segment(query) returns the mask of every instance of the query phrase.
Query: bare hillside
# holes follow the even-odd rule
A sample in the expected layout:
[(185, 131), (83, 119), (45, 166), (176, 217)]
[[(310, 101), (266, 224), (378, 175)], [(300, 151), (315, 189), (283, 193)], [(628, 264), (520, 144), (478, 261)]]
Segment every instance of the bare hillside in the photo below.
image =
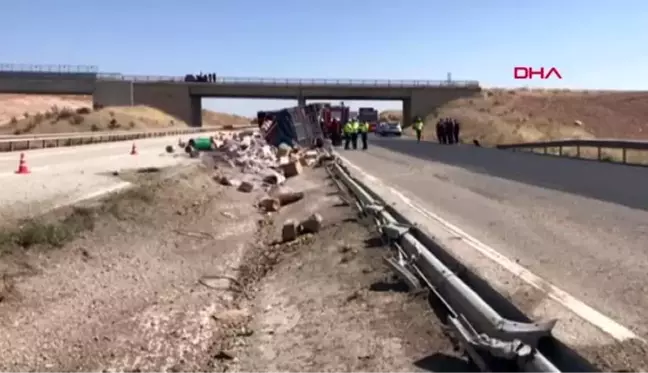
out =
[[(144, 106), (124, 107), (109, 107), (93, 111), (91, 97), (87, 96), (53, 96), (31, 95), (0, 95), (0, 134), (57, 133), (120, 130), (136, 130), (140, 131), (174, 127), (183, 127), (187, 124), (157, 109)], [(250, 123), (248, 118), (230, 114), (212, 112), (208, 110), (203, 110), (203, 123), (208, 126), (217, 126), (238, 125)]]
[(215, 126), (238, 125), (247, 125), (251, 123), (251, 119), (246, 117), (233, 114), (221, 113), (203, 109), (202, 112), (203, 123), (206, 125)]
[[(648, 92), (622, 92), (523, 90), (511, 90), (489, 89), (471, 98), (464, 98), (452, 101), (441, 107), (436, 115), (431, 115), (426, 118), (426, 136), (434, 136), (434, 125), (439, 117), (454, 117), (462, 123), (462, 138), (467, 139), (476, 139), (485, 144), (512, 142), (535, 141), (545, 139), (572, 138), (609, 138), (648, 139)], [(381, 113), (383, 117), (394, 117), (399, 113), (392, 111)]]

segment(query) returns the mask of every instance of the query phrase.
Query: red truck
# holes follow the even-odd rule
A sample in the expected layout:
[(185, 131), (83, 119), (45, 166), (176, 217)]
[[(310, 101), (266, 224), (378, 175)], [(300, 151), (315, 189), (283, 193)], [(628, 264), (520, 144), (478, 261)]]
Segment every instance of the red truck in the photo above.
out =
[(341, 105), (335, 106), (327, 105), (322, 108), (321, 117), (322, 115), (324, 129), (326, 136), (330, 138), (332, 142), (332, 145), (337, 146), (341, 145), (343, 137), (342, 134), (343, 125), (349, 120), (349, 107)]

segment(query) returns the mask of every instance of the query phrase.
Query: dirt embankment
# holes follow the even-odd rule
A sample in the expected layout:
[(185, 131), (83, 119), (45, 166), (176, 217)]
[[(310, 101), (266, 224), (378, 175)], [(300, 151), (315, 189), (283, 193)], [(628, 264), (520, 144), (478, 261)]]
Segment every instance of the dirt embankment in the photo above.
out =
[[(157, 109), (145, 106), (123, 107), (108, 107), (93, 111), (91, 97), (85, 96), (51, 96), (29, 95), (8, 95), (0, 95), (0, 134), (14, 135), (25, 134), (106, 131), (114, 130), (119, 131), (129, 130), (140, 131), (186, 127), (187, 124)], [(240, 116), (203, 110), (203, 123), (207, 126), (233, 126), (250, 123), (250, 119)]]
[[(473, 97), (455, 100), (442, 106), (437, 113), (427, 117), (425, 135), (429, 138), (435, 138), (434, 125), (439, 117), (454, 117), (462, 123), (462, 137), (466, 140), (478, 139), (482, 144), (492, 145), (498, 143), (520, 142), (567, 138), (607, 138), (648, 139), (648, 92), (615, 92), (544, 90), (513, 90), (489, 89)], [(382, 117), (401, 118), (400, 113), (395, 111), (381, 113)]]
[[(401, 294), (381, 261), (380, 240), (356, 220), (356, 214), (341, 199), (321, 168), (309, 169), (285, 182), (284, 190), (303, 191), (304, 198), (273, 213), (262, 213), (254, 206), (262, 191), (244, 192), (214, 181), (212, 167), (200, 166), (126, 173), (120, 176), (140, 186), (128, 192), (78, 207), (60, 210), (2, 236), (0, 260), (0, 325), (4, 338), (0, 339), (0, 370), (96, 371), (239, 371), (326, 371), (330, 370), (409, 371), (424, 369), (458, 371), (472, 368), (461, 359), (422, 299)], [(323, 219), (319, 231), (289, 242), (281, 242), (281, 226), (286, 219), (300, 220), (316, 211)]]

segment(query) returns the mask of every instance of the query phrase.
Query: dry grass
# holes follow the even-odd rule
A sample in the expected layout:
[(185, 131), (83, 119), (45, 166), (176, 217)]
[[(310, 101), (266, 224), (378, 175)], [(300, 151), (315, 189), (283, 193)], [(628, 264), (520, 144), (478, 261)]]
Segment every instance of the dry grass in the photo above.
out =
[(0, 256), (20, 250), (34, 249), (47, 250), (55, 248), (60, 248), (83, 233), (94, 229), (97, 219), (108, 214), (120, 220), (124, 220), (128, 218), (124, 207), (152, 203), (155, 197), (155, 191), (149, 188), (138, 187), (109, 197), (97, 205), (90, 207), (74, 207), (53, 212), (44, 216), (26, 220), (15, 227), (7, 227), (0, 231)]
[(217, 126), (240, 125), (247, 125), (251, 124), (253, 119), (242, 116), (231, 114), (214, 112), (209, 110), (202, 110), (202, 114), (203, 124), (209, 126)]
[(10, 94), (0, 94), (0, 126), (13, 121), (19, 121), (25, 118), (25, 116), (32, 116), (38, 113), (44, 113), (51, 110), (52, 107), (67, 108), (74, 110), (83, 107), (92, 107), (92, 98), (88, 96), (66, 96), (32, 95)]
[[(430, 115), (426, 118), (426, 136), (435, 137), (434, 123), (441, 117), (454, 117), (462, 123), (462, 137), (469, 140), (478, 139), (482, 144), (489, 145), (500, 143), (524, 142), (565, 138), (613, 138), (648, 139), (648, 93), (640, 92), (611, 92), (548, 90), (515, 90), (489, 89), (474, 97), (459, 99), (448, 103), (441, 107), (436, 114)], [(396, 113), (392, 112), (381, 114), (387, 114), (393, 117)]]
[[(123, 131), (127, 130), (140, 131), (179, 127), (186, 127), (187, 124), (157, 109), (145, 106), (123, 107), (108, 107), (93, 111), (91, 97), (83, 96), (50, 96), (28, 95), (0, 95), (0, 134), (15, 135), (24, 134), (105, 131)], [(208, 110), (203, 110), (203, 123), (207, 126), (230, 126), (250, 123), (250, 118), (229, 114), (212, 112)]]

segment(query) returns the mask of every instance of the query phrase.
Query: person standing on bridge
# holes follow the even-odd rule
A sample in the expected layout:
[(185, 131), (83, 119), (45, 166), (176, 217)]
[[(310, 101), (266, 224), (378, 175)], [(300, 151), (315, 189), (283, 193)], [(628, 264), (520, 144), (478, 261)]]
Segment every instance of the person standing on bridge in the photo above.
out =
[(424, 124), (423, 120), (419, 117), (417, 116), (414, 121), (413, 127), (415, 131), (417, 140), (419, 143), (422, 137), (422, 132), (424, 125)]
[(369, 123), (365, 121), (366, 122), (360, 123), (359, 122), (358, 130), (361, 138), (362, 144), (362, 148), (363, 150), (367, 150), (368, 146), (368, 137), (369, 127), (370, 127)]

